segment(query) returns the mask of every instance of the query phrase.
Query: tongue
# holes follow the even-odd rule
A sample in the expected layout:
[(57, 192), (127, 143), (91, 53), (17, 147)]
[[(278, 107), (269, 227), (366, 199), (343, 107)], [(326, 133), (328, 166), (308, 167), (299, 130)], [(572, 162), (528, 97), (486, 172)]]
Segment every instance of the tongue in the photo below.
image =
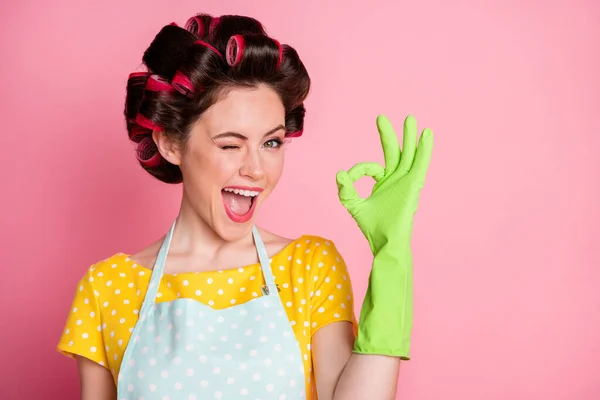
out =
[(225, 203), (234, 214), (243, 215), (247, 213), (250, 209), (251, 205), (251, 198), (247, 196), (240, 195), (230, 192), (223, 191), (223, 198)]

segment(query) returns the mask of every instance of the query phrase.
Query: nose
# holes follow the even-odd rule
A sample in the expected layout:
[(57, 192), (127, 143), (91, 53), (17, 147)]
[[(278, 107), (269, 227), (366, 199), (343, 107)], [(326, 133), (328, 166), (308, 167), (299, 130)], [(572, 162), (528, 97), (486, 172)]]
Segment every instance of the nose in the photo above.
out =
[(264, 177), (266, 172), (264, 166), (260, 151), (249, 151), (246, 156), (242, 165), (240, 169), (240, 174), (251, 179), (256, 181), (260, 180)]

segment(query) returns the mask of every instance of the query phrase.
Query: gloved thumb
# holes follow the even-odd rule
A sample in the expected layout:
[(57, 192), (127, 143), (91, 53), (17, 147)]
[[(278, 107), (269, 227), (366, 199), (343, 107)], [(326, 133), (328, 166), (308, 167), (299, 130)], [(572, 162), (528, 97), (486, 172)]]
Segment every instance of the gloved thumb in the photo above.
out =
[(358, 194), (351, 179), (348, 174), (346, 170), (341, 170), (337, 173), (336, 178), (338, 190), (338, 196), (341, 203), (352, 213), (353, 208), (361, 199)]

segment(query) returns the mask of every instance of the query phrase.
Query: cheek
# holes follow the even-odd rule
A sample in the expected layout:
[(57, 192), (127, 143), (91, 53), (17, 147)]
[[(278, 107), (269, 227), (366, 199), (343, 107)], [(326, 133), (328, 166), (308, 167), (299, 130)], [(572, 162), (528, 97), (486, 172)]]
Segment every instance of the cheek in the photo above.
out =
[(284, 161), (284, 153), (280, 150), (267, 159), (266, 169), (269, 183), (274, 184), (278, 181), (281, 176), (283, 171)]

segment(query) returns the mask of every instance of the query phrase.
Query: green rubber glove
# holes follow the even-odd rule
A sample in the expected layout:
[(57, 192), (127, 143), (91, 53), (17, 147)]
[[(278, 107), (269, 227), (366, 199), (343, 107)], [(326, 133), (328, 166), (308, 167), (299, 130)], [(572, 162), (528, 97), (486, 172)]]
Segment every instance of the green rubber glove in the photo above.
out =
[[(424, 129), (417, 146), (417, 130), (416, 121), (411, 115), (405, 119), (402, 152), (390, 121), (381, 115), (376, 119), (384, 154), (385, 168), (377, 163), (370, 162), (357, 164), (347, 171), (339, 171), (336, 177), (340, 201), (355, 220), (368, 241), (374, 257), (367, 290), (362, 306), (354, 349), (356, 353), (394, 356), (409, 360), (409, 356), (412, 325), (412, 266), (411, 239), (414, 215), (417, 209), (420, 192), (424, 184), (433, 146), (433, 133), (428, 129)], [(373, 177), (376, 182), (369, 198), (360, 198), (352, 184), (364, 176)]]

